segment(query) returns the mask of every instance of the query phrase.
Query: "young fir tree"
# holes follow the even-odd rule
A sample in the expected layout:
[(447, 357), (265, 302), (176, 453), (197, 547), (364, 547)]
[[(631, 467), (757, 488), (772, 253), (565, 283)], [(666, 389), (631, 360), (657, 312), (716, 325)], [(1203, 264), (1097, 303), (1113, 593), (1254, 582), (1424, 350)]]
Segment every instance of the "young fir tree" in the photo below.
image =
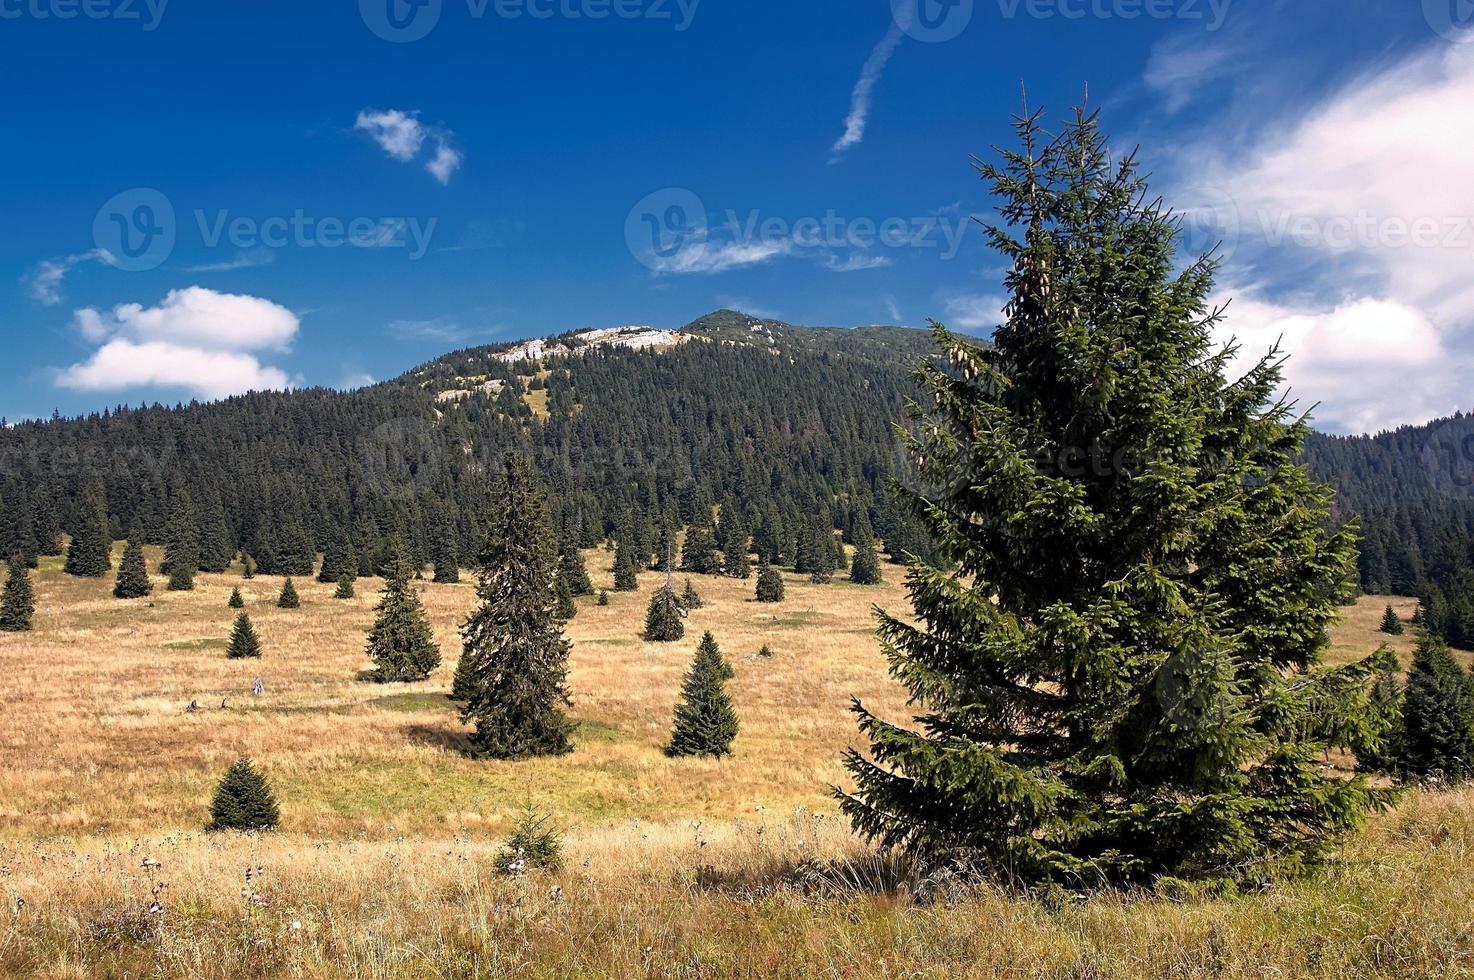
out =
[(344, 575), (355, 573), (358, 565), (356, 554), (346, 532), (342, 530), (335, 530), (330, 537), (326, 547), (317, 580), (324, 584), (340, 582)]
[(195, 588), (194, 577), (198, 569), (200, 532), (197, 513), (189, 497), (181, 493), (175, 499), (169, 526), (162, 569), (168, 576), (166, 588), (170, 591), (191, 591)]
[(703, 608), (705, 604), (704, 600), (694, 586), (691, 580), (687, 577), (680, 599), (680, 606), (688, 612)]
[(573, 726), (562, 710), (571, 703), (566, 690), (569, 646), (556, 613), (557, 554), (545, 496), (522, 456), (509, 452), (477, 561), (477, 591), (481, 604), (462, 627), (464, 645), (458, 681), (467, 702), (462, 719), (476, 724), (470, 740), (470, 754), (481, 758), (514, 759), (571, 752), (570, 734)]
[(576, 543), (570, 542), (564, 545), (560, 553), (560, 572), (573, 596), (585, 596), (594, 594), (594, 590), (583, 555), (577, 547)]
[(262, 656), (261, 643), (246, 612), (241, 612), (236, 618), (227, 649), (227, 658), (234, 659), (258, 658)]
[(9, 559), (7, 580), (3, 591), (0, 595), (0, 631), (13, 632), (23, 632), (31, 630), (35, 603), (27, 567), (23, 558), (18, 555)]
[(121, 559), (113, 592), (115, 597), (121, 599), (132, 599), (144, 597), (152, 593), (153, 586), (148, 574), (145, 556), (142, 543), (142, 531), (136, 528), (130, 536)]
[(1392, 606), (1388, 603), (1379, 629), (1384, 633), (1391, 635), (1404, 635), (1404, 626)]
[(745, 580), (751, 577), (750, 534), (734, 506), (729, 517), (725, 508), (723, 514), (724, 539), (722, 544), (724, 558), (723, 571), (726, 576)]
[(257, 564), (254, 558), (250, 554), (242, 553), (241, 559), (242, 563), (242, 578), (246, 580), (254, 579), (257, 568)]
[(668, 582), (656, 591), (652, 597), (648, 610), (644, 633), (644, 639), (651, 642), (673, 642), (683, 638), (685, 631), (681, 601), (677, 596), (671, 584)]
[(882, 572), (874, 538), (867, 521), (862, 525), (856, 534), (854, 554), (850, 564), (849, 578), (852, 583), (862, 585), (874, 585), (882, 583)]
[(267, 780), (249, 759), (242, 758), (230, 767), (217, 785), (211, 806), (211, 822), (207, 829), (211, 831), (231, 830), (249, 832), (272, 830), (278, 826), (280, 818), (278, 804)]
[(300, 598), (292, 580), (289, 576), (284, 581), (277, 603), (278, 607), (284, 609), (296, 609), (300, 607)]
[(448, 517), (442, 516), (435, 529), (435, 536), (432, 546), (433, 582), (443, 584), (455, 584), (460, 582), (460, 566), (454, 526)]
[(785, 584), (781, 573), (771, 565), (765, 563), (758, 573), (756, 589), (756, 601), (760, 603), (777, 603), (782, 602), (785, 596)]
[(334, 593), (334, 598), (341, 600), (353, 599), (355, 596), (354, 578), (351, 572), (345, 571), (338, 580), (336, 589)]
[(97, 578), (104, 577), (111, 568), (111, 538), (107, 513), (100, 489), (93, 488), (79, 503), (78, 519), (75, 523), (64, 566), (64, 572), (71, 576)]
[(559, 619), (566, 622), (576, 617), (578, 609), (573, 593), (566, 580), (560, 571), (556, 578), (556, 614)]
[(617, 545), (613, 566), (614, 585), (615, 591), (638, 591), (637, 569), (632, 546), (622, 537)]
[(375, 665), (373, 676), (376, 682), (416, 682), (426, 680), (441, 661), (439, 647), (434, 643), (432, 630), (420, 599), (410, 583), (413, 570), (408, 559), (401, 555), (388, 570), (375, 619), (367, 640), (367, 653)]
[(238, 586), (233, 588), (228, 600), (228, 608), (240, 610), (245, 607), (244, 598)]
[(723, 564), (715, 543), (713, 532), (710, 526), (703, 523), (689, 526), (681, 554), (680, 570), (701, 574), (713, 574), (720, 571)]
[(731, 754), (731, 746), (738, 732), (738, 721), (730, 700), (725, 691), (725, 683), (734, 676), (733, 670), (723, 657), (712, 634), (708, 631), (703, 637), (683, 687), (681, 701), (676, 710), (672, 738), (665, 751), (672, 756), (705, 756), (718, 757)]
[(1355, 567), (1355, 528), (1328, 529), (1332, 494), (1297, 462), (1308, 425), (1274, 395), (1281, 383), (1280, 357), (1271, 353), (1235, 382), (1223, 379), (1233, 353), (1213, 346), (1213, 260), (1179, 264), (1176, 221), (1148, 194), (1133, 157), (1114, 161), (1092, 117), (1081, 113), (1061, 138), (1045, 139), (1036, 115), (1018, 121), (1023, 146), (1000, 167), (982, 165), (1005, 219), (989, 238), (1008, 260), (1006, 319), (987, 350), (935, 326), (945, 365), (923, 364), (916, 376), (927, 397), (910, 440), (921, 480), (913, 508), (955, 574), (914, 561), (907, 579), (917, 623), (882, 615), (879, 633), (893, 670), (919, 707), (914, 729), (887, 722), (855, 704), (871, 753), (846, 756), (857, 789), (840, 795), (842, 808), (862, 836), (930, 862), (958, 862), (1034, 882), (1148, 882), (1165, 875), (1221, 881), (1310, 864), (1379, 799), (1364, 779), (1341, 779), (1320, 765), (1327, 746), (1351, 741), (1381, 657), (1333, 670), (1320, 665), (1327, 630)]
[(1443, 640), (1435, 635), (1426, 633), (1419, 640), (1405, 690), (1395, 750), (1397, 770), (1407, 777), (1435, 777), (1452, 781), (1467, 778), (1474, 770), (1474, 682), (1453, 657)]
[(606, 607), (611, 604), (611, 600), (607, 591), (601, 590), (598, 595), (596, 602), (597, 605), (601, 607)]

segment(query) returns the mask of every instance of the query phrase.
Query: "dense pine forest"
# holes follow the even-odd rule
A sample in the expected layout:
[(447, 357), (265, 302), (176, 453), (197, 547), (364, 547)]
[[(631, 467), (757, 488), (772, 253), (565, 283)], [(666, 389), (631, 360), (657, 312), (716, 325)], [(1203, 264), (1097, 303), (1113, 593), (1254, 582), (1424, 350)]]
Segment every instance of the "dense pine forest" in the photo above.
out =
[(582, 345), (571, 334), (540, 359), (516, 357), (510, 344), (455, 352), (383, 384), (348, 393), (317, 389), (245, 395), (216, 403), (115, 409), (85, 418), (19, 424), (0, 432), (5, 477), (0, 490), (0, 550), (27, 558), (60, 553), (62, 530), (79, 538), (134, 538), (193, 554), (201, 571), (220, 571), (241, 551), (262, 574), (312, 575), (322, 553), (324, 581), (381, 570), (391, 539), (402, 537), (416, 561), (450, 567), (471, 554), (486, 496), (507, 449), (527, 455), (549, 488), (562, 543), (585, 548), (613, 536), (644, 564), (660, 559), (662, 534), (689, 525), (713, 548), (688, 547), (682, 565), (701, 572), (719, 543), (739, 527), (752, 536), (760, 559), (793, 565), (816, 534), (879, 535), (895, 555), (926, 550), (889, 490), (905, 467), (892, 430), (912, 389), (909, 370), (931, 347), (926, 333), (902, 329), (806, 330), (723, 311), (695, 322), (661, 346)]
[[(216, 403), (114, 409), (83, 418), (22, 423), (0, 430), (0, 552), (25, 558), (61, 553), (62, 534), (102, 533), (197, 551), (199, 569), (218, 572), (243, 552), (263, 574), (369, 574), (381, 569), (390, 540), (401, 535), (416, 562), (449, 565), (471, 555), (488, 488), (508, 448), (527, 454), (550, 489), (560, 538), (568, 547), (626, 538), (639, 560), (660, 565), (663, 533), (691, 525), (717, 550), (717, 514), (752, 535), (758, 559), (793, 565), (819, 531), (838, 531), (850, 542), (877, 534), (893, 558), (928, 547), (890, 490), (906, 471), (893, 430), (914, 391), (911, 370), (934, 350), (926, 332), (901, 328), (809, 329), (721, 310), (648, 347), (588, 342), (579, 333), (556, 336), (536, 358), (507, 343), (453, 352), (390, 381), (352, 392), (315, 389), (245, 395)], [(1336, 518), (1360, 520), (1360, 586), (1367, 592), (1418, 595), (1433, 626), (1461, 648), (1474, 645), (1474, 420), (1458, 417), (1368, 437), (1311, 436), (1305, 452), (1314, 474), (1338, 487)], [(699, 546), (682, 566), (709, 572)]]

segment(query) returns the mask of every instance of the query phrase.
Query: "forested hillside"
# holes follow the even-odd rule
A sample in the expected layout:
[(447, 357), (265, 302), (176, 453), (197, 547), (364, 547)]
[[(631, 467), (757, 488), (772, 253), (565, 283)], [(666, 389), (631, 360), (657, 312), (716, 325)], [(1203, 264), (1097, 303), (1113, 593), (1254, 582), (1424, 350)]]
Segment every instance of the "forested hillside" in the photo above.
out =
[[(887, 327), (807, 328), (720, 310), (674, 332), (629, 328), (549, 338), (547, 355), (529, 357), (513, 343), (452, 352), (386, 383), (350, 393), (316, 389), (246, 395), (217, 403), (112, 410), (81, 419), (22, 424), (0, 431), (0, 550), (28, 555), (59, 553), (59, 532), (73, 530), (101, 495), (114, 539), (139, 529), (148, 543), (165, 543), (173, 520), (198, 525), (201, 568), (219, 570), (241, 549), (265, 572), (309, 574), (316, 553), (348, 554), (368, 574), (389, 535), (403, 534), (417, 559), (469, 557), (490, 474), (507, 448), (528, 453), (551, 488), (565, 541), (588, 546), (611, 535), (629, 537), (655, 559), (662, 527), (699, 523), (718, 505), (755, 535), (767, 557), (791, 561), (816, 524), (853, 534), (860, 523), (872, 526), (897, 554), (926, 548), (888, 494), (888, 480), (906, 471), (892, 431), (912, 390), (910, 368), (934, 349), (926, 331)], [(1361, 580), (1365, 590), (1423, 596), (1431, 616), (1457, 646), (1474, 642), (1474, 416), (1459, 417), (1370, 437), (1311, 436), (1305, 454), (1315, 474), (1338, 487), (1337, 516), (1362, 520)]]
[(1458, 647), (1474, 644), (1474, 487), (1474, 416), (1461, 415), (1373, 436), (1346, 437), (1316, 436), (1307, 443), (1306, 454), (1312, 469), (1338, 487), (1338, 514), (1360, 517), (1363, 536), (1359, 566), (1363, 587), (1370, 592), (1416, 595), (1423, 599), (1430, 625)]
[(401, 533), (421, 561), (469, 557), (490, 476), (508, 448), (528, 454), (551, 489), (565, 542), (588, 546), (612, 533), (654, 557), (661, 528), (710, 521), (714, 506), (757, 536), (760, 555), (792, 561), (804, 537), (823, 529), (874, 525), (895, 549), (922, 548), (888, 497), (888, 481), (903, 470), (892, 427), (903, 415), (911, 365), (931, 348), (925, 332), (891, 328), (811, 330), (724, 311), (696, 321), (660, 347), (632, 348), (613, 342), (581, 345), (574, 334), (563, 338), (574, 350), (534, 360), (509, 355), (515, 344), (457, 351), (386, 383), (349, 393), (318, 389), (245, 395), (216, 403), (114, 410), (80, 419), (21, 424), (1, 432), (0, 550), (29, 556), (59, 553), (58, 532), (84, 526), (103, 502), (114, 539), (139, 531), (148, 543), (165, 543), (179, 528), (198, 527), (201, 568), (218, 571), (241, 549), (266, 573), (309, 574), (316, 552), (351, 557), (363, 574), (371, 571), (387, 538)]

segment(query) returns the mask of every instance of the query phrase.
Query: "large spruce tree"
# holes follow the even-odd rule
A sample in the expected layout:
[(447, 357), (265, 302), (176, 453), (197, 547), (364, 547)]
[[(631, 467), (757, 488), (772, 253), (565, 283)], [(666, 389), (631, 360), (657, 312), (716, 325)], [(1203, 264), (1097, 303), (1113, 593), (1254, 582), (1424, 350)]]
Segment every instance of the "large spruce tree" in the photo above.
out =
[(474, 757), (504, 759), (563, 754), (571, 751), (570, 733), (573, 727), (563, 710), (570, 702), (566, 689), (570, 645), (563, 635), (556, 608), (557, 551), (544, 493), (521, 454), (508, 453), (477, 560), (477, 589), (480, 605), (462, 627), (463, 651), (453, 691), (466, 702), (462, 719), (476, 724), (469, 743)]
[(1233, 353), (1213, 346), (1213, 258), (1183, 261), (1176, 248), (1178, 222), (1150, 196), (1133, 157), (1113, 159), (1093, 117), (1080, 112), (1059, 138), (1045, 137), (1036, 114), (1018, 120), (1022, 147), (979, 169), (1001, 203), (1002, 224), (987, 233), (1009, 264), (1006, 307), (991, 350), (934, 327), (942, 359), (916, 372), (928, 403), (917, 407), (910, 442), (923, 487), (913, 506), (951, 572), (913, 561), (907, 578), (916, 624), (882, 614), (879, 633), (893, 670), (920, 709), (913, 727), (893, 724), (855, 704), (871, 753), (846, 757), (857, 789), (839, 797), (861, 835), (930, 863), (960, 863), (1025, 880), (1083, 884), (1151, 881), (1165, 874), (1205, 880), (1240, 879), (1312, 862), (1378, 798), (1362, 779), (1341, 779), (1320, 765), (1327, 745), (1349, 741), (1381, 657), (1333, 671), (1320, 665), (1327, 630), (1355, 568), (1355, 528), (1330, 528), (1331, 493), (1296, 462), (1308, 424), (1275, 395), (1282, 382), (1278, 355), (1268, 355), (1235, 380), (1224, 380)]
[(103, 578), (111, 568), (111, 535), (107, 511), (100, 488), (93, 488), (77, 503), (78, 514), (71, 527), (71, 540), (68, 547), (64, 570), (66, 574), (80, 577)]
[(22, 632), (31, 630), (35, 604), (33, 592), (26, 563), (22, 556), (16, 555), (9, 560), (7, 581), (0, 596), (0, 631)]
[(703, 637), (684, 683), (680, 702), (676, 710), (671, 740), (665, 751), (672, 756), (718, 756), (729, 755), (739, 727), (737, 718), (724, 684), (735, 675), (732, 668), (722, 656), (713, 635), (708, 631)]
[(367, 654), (374, 663), (373, 679), (379, 682), (416, 682), (425, 680), (441, 662), (439, 647), (434, 643), (432, 630), (420, 599), (411, 584), (413, 568), (402, 552), (387, 571), (375, 621), (368, 636)]
[(151, 594), (153, 586), (149, 577), (142, 541), (142, 531), (136, 528), (130, 535), (120, 562), (113, 595), (120, 599), (129, 599), (140, 598)]

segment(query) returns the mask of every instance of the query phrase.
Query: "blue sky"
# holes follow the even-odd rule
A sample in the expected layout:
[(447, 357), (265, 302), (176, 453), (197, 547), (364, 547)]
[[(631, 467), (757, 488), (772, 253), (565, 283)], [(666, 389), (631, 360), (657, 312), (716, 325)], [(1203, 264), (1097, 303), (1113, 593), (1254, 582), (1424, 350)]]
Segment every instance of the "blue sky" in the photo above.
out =
[(0, 315), (6, 350), (0, 413), (9, 419), (220, 395), (255, 385), (352, 385), (393, 376), (450, 348), (629, 322), (673, 327), (725, 305), (808, 325), (921, 324), (930, 316), (982, 333), (997, 319), (999, 268), (968, 219), (989, 209), (968, 159), (1006, 141), (1021, 89), (1063, 118), (1086, 87), (1119, 146), (1140, 143), (1159, 190), (1187, 211), (1196, 239), (1226, 238), (1225, 295), (1235, 296), (1235, 330), (1252, 347), (1282, 335), (1297, 355), (1296, 393), (1318, 402), (1324, 428), (1363, 431), (1469, 408), (1460, 391), (1474, 305), (1474, 215), (1474, 44), (1464, 43), (1469, 1), (1169, 0), (752, 0), (346, 0), (233, 4), (187, 0), (0, 0), (0, 73), (7, 152), (0, 156)]

